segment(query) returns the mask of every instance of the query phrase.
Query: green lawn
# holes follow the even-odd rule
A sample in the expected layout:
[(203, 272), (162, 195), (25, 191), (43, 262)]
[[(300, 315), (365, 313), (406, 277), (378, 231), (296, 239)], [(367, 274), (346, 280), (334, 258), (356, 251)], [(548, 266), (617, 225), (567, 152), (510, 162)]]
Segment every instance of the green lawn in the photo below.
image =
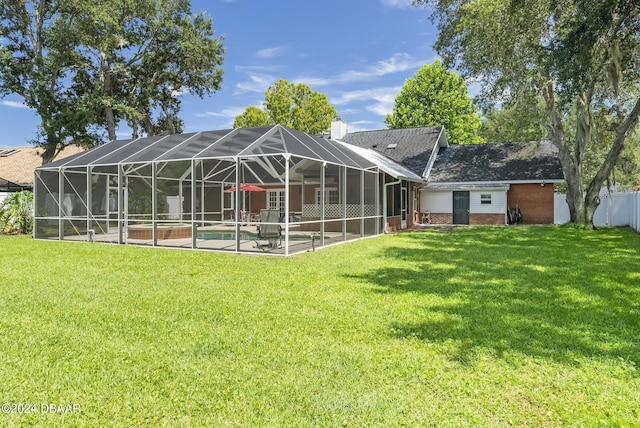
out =
[[(0, 236), (0, 396), (2, 403), (37, 404), (36, 414), (0, 414), (0, 425), (83, 426), (514, 426), (640, 426), (640, 235), (628, 229), (583, 230), (553, 227), (480, 227), (451, 230), (405, 233), (360, 241), (287, 258), (252, 256), (94, 244), (34, 241), (28, 237)], [(42, 413), (42, 403), (81, 405), (80, 414)]]

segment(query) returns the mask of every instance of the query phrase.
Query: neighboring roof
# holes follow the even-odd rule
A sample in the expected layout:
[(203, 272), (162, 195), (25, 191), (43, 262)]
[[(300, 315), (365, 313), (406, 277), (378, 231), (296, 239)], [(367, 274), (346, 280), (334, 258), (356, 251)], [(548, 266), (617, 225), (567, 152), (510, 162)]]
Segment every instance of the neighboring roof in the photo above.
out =
[(32, 189), (32, 185), (20, 185), (4, 179), (0, 177), (0, 192), (18, 192), (24, 190), (28, 190)]
[(556, 148), (548, 141), (528, 143), (497, 143), (470, 145), (453, 145), (440, 149), (430, 174), (429, 183), (478, 182), (515, 182), (519, 181), (538, 182), (560, 182), (564, 180), (563, 172)]
[[(72, 157), (44, 165), (39, 169), (72, 168), (82, 168), (88, 166), (104, 166), (125, 163), (141, 163), (197, 159), (222, 159), (229, 160), (240, 157), (245, 159), (269, 157), (279, 162), (276, 158), (289, 155), (339, 165), (363, 169), (373, 169), (378, 168), (393, 175), (416, 181), (422, 181), (420, 177), (389, 159), (341, 142), (308, 135), (303, 132), (287, 128), (280, 125), (221, 130), (182, 134), (168, 135), (113, 141)], [(261, 178), (276, 170), (265, 162), (252, 164), (251, 171), (257, 182), (261, 182)]]
[[(43, 149), (35, 147), (15, 147), (13, 148), (0, 148), (0, 153), (12, 152), (7, 155), (0, 155), (0, 178), (23, 187), (32, 187), (34, 180), (34, 171), (38, 166), (42, 165), (42, 159), (39, 154)], [(55, 159), (62, 159), (85, 150), (76, 146), (67, 146)]]
[(439, 126), (425, 127), (387, 130), (365, 131), (348, 133), (340, 140), (356, 146), (374, 150), (403, 165), (416, 174), (422, 177), (429, 162), (434, 147), (439, 143), (442, 148), (447, 145), (443, 127)]

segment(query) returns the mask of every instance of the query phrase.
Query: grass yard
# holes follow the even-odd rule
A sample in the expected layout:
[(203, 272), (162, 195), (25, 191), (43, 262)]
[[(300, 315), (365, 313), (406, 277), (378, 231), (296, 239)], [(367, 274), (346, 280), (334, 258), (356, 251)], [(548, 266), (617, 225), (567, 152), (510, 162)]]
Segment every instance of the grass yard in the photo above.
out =
[[(474, 227), (445, 231), (412, 232), (359, 241), (289, 258), (265, 257), (79, 243), (33, 241), (28, 237), (0, 236), (0, 399), (17, 405), (0, 414), (1, 426), (401, 426), (640, 426), (640, 235), (628, 229), (601, 229), (595, 232), (561, 227)], [(80, 405), (81, 413), (48, 412), (47, 404)], [(19, 404), (36, 404), (36, 413), (17, 413)]]

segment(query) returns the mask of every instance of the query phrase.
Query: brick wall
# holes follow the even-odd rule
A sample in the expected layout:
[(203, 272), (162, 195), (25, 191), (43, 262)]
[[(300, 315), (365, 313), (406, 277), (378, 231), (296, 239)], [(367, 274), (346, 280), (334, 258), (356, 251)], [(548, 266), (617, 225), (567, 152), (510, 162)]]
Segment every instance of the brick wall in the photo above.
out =
[(469, 223), (472, 225), (505, 225), (505, 214), (470, 213), (469, 218)]
[(453, 222), (453, 217), (452, 213), (431, 213), (430, 216), (430, 223), (433, 224), (452, 224)]
[(389, 226), (389, 231), (392, 231), (401, 230), (401, 216), (389, 216), (391, 217), (387, 217), (387, 222)]
[(553, 224), (554, 220), (554, 188), (553, 184), (547, 184), (543, 186), (535, 184), (512, 184), (507, 194), (507, 200), (508, 208), (513, 208), (518, 207), (522, 214), (522, 219), (524, 224)]

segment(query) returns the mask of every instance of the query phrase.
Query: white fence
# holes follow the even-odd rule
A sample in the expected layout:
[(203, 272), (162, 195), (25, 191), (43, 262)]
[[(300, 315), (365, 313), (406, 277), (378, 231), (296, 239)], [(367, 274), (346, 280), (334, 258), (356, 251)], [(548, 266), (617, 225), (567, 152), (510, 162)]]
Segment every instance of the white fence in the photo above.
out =
[[(640, 192), (626, 193), (612, 193), (604, 192), (600, 194), (601, 202), (594, 214), (594, 226), (629, 226), (640, 232)], [(569, 221), (570, 217), (569, 210), (566, 200), (566, 195), (562, 194), (556, 194), (554, 202), (554, 223), (559, 224), (563, 224)]]

